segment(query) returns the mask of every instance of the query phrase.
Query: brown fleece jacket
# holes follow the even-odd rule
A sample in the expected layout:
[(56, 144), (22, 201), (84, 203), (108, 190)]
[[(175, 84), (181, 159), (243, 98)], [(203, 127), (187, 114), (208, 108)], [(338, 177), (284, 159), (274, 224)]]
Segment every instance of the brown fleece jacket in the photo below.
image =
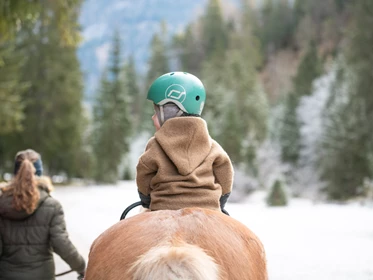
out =
[(219, 200), (221, 196), (231, 192), (233, 180), (233, 167), (227, 154), (220, 145), (209, 136), (206, 122), (202, 119), (197, 117), (178, 117), (167, 120), (163, 125), (148, 142), (146, 149), (138, 161), (136, 180), (139, 192), (145, 195), (150, 195), (151, 199), (150, 210), (162, 210), (166, 209), (175, 210), (187, 207), (199, 207), (220, 210)]

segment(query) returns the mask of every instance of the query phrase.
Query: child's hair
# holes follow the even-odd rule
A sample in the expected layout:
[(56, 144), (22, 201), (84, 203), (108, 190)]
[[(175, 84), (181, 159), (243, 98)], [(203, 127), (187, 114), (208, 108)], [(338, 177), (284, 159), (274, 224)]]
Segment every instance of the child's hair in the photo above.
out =
[(40, 194), (37, 188), (37, 179), (36, 181), (34, 162), (40, 160), (40, 156), (36, 151), (29, 149), (27, 150), (18, 152), (15, 159), (16, 172), (15, 176), (10, 184), (4, 191), (8, 191), (12, 193), (13, 197), (13, 207), (18, 211), (24, 210), (29, 214), (33, 212), (36, 209)]

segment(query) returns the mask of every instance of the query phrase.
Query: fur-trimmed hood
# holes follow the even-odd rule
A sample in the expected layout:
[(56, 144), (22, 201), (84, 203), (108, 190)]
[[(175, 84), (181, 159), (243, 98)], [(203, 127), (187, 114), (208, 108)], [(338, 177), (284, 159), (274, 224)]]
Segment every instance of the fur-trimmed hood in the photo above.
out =
[(37, 178), (39, 188), (49, 193), (53, 191), (54, 188), (53, 187), (52, 182), (50, 178), (46, 176), (41, 176)]
[(0, 216), (3, 216), (5, 218), (15, 220), (22, 220), (33, 214), (45, 200), (53, 189), (52, 183), (49, 177), (42, 176), (37, 178), (38, 189), (40, 193), (40, 197), (36, 208), (33, 213), (28, 214), (25, 210), (19, 211), (15, 210), (12, 205), (13, 203), (13, 196), (11, 192), (5, 191), (7, 189), (12, 189), (11, 185), (9, 184), (0, 188)]

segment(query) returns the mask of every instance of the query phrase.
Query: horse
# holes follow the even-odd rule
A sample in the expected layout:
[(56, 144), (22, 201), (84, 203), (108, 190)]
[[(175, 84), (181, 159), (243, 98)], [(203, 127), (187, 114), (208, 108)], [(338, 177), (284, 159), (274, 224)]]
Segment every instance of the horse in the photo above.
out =
[(84, 280), (172, 280), (176, 279), (205, 280), (268, 280), (264, 246), (257, 236), (242, 223), (218, 211), (199, 208), (186, 208), (178, 210), (161, 210), (141, 213), (116, 223), (98, 236), (91, 246)]

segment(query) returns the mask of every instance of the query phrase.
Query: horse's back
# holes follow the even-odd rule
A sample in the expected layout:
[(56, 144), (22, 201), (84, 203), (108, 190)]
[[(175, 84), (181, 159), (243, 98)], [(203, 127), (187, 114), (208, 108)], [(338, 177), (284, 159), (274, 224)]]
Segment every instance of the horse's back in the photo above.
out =
[[(175, 211), (167, 210), (143, 213), (119, 222), (107, 230), (97, 238), (91, 248), (86, 276), (87, 280), (110, 279), (206, 279), (230, 279), (234, 280), (251, 279), (259, 280), (267, 279), (266, 263), (263, 245), (253, 232), (236, 220), (217, 211), (197, 208), (187, 208)], [(173, 276), (155, 276), (155, 273), (164, 273), (159, 275), (170, 273), (161, 269), (162, 265), (172, 271)], [(183, 269), (189, 273), (193, 273), (193, 266), (196, 274), (187, 275), (179, 272)], [(180, 271), (176, 269), (177, 266), (181, 268)]]

